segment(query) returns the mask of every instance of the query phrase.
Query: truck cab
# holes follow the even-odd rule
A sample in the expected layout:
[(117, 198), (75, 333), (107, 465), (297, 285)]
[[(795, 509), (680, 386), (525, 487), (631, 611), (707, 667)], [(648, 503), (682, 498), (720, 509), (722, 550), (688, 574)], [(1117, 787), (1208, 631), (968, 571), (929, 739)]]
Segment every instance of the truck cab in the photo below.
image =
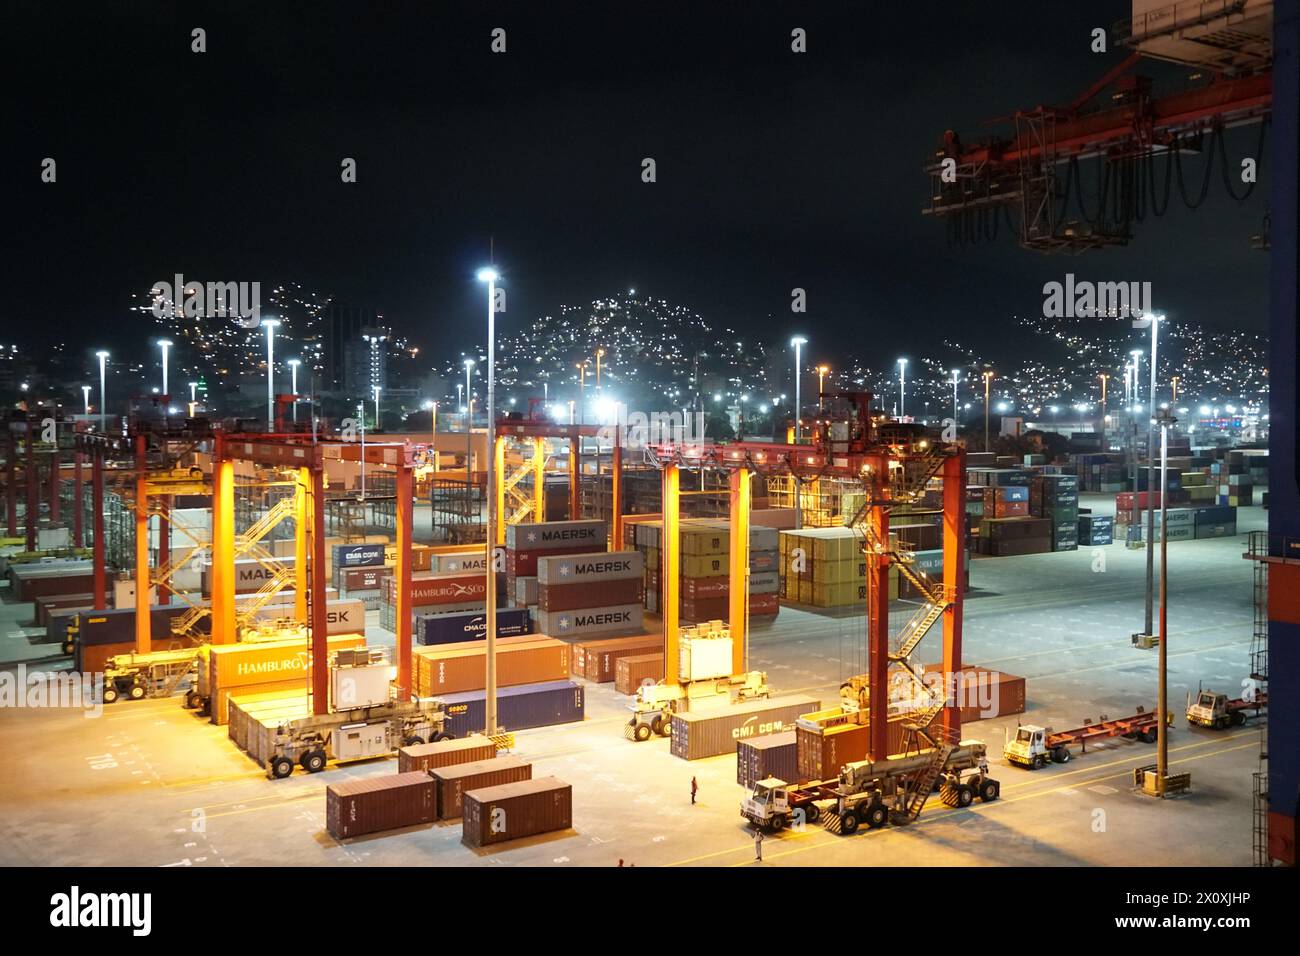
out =
[(1018, 727), (1015, 738), (1007, 742), (1004, 748), (1004, 758), (1012, 763), (1032, 769), (1043, 767), (1050, 761), (1064, 763), (1070, 759), (1070, 752), (1064, 745), (1048, 746), (1051, 729), (1037, 725), (1025, 724)]
[(777, 778), (767, 778), (754, 783), (750, 795), (741, 803), (740, 815), (757, 828), (778, 831), (784, 829), (792, 820), (809, 821), (815, 818), (816, 810), (810, 801), (792, 799), (790, 785), (786, 782)]
[(1232, 725), (1242, 725), (1246, 719), (1244, 708), (1231, 706), (1226, 694), (1214, 692), (1210, 690), (1201, 690), (1188, 704), (1186, 715), (1189, 725), (1215, 729), (1222, 729)]

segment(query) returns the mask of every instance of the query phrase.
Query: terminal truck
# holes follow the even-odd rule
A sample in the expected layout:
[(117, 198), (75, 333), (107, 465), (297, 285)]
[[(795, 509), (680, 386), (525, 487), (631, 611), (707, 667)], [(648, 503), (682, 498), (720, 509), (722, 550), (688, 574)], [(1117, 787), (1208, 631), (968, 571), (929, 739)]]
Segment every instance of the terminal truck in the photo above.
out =
[(895, 756), (851, 762), (843, 766), (837, 779), (793, 785), (775, 778), (758, 781), (740, 807), (741, 816), (756, 828), (777, 831), (802, 817), (804, 822), (822, 821), (826, 828), (844, 835), (855, 833), (863, 823), (875, 830), (888, 822), (905, 823), (916, 819), (937, 785), (942, 801), (950, 807), (966, 808), (977, 798), (988, 803), (1000, 797), (1000, 782), (988, 776), (986, 744), (977, 740), (963, 740), (956, 744), (940, 741), (938, 745)]
[[(1033, 770), (1046, 766), (1049, 762), (1066, 763), (1073, 757), (1069, 747), (1077, 743), (1080, 747), (1080, 753), (1086, 753), (1087, 742), (1117, 737), (1140, 740), (1146, 743), (1155, 743), (1158, 735), (1158, 717), (1156, 711), (1148, 712), (1140, 705), (1133, 716), (1113, 720), (1103, 715), (1096, 722), (1086, 718), (1081, 727), (1063, 731), (1053, 731), (1050, 727), (1028, 724), (1018, 725), (1015, 739), (1009, 739), (1004, 746), (1004, 758), (1010, 763)], [(1173, 715), (1171, 711), (1166, 715), (1167, 725), (1173, 724)]]
[(1189, 725), (1212, 729), (1224, 729), (1231, 726), (1242, 726), (1249, 716), (1258, 716), (1267, 705), (1267, 693), (1259, 690), (1240, 698), (1230, 699), (1226, 694), (1200, 689), (1194, 697), (1189, 694), (1185, 717)]

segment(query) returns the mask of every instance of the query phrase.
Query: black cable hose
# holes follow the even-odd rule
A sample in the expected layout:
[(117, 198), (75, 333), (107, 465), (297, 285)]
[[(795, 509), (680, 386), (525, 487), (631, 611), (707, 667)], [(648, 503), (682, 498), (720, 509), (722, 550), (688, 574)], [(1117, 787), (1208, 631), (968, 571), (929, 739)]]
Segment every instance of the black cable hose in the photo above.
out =
[[(1210, 134), (1212, 140), (1203, 151), (1206, 161), (1199, 195), (1194, 203), (1187, 194), (1185, 181), (1183, 173), (1181, 152), (1175, 156), (1175, 169), (1180, 193), (1185, 205), (1190, 209), (1195, 210), (1202, 205), (1208, 193), (1210, 179), (1214, 162), (1215, 147), (1214, 138), (1220, 134), (1217, 126)], [(1179, 141), (1176, 137), (1172, 147), (1177, 150)]]
[(1163, 205), (1158, 204), (1156, 200), (1155, 169), (1155, 155), (1153, 151), (1148, 151), (1146, 156), (1148, 169), (1148, 175), (1151, 185), (1151, 209), (1154, 216), (1158, 218), (1163, 216), (1168, 210), (1173, 174), (1174, 149), (1166, 149), (1165, 158), (1165, 168), (1163, 198)]
[(1245, 191), (1240, 196), (1235, 192), (1233, 181), (1233, 173), (1228, 161), (1226, 146), (1226, 135), (1220, 135), (1218, 142), (1224, 186), (1229, 195), (1238, 202), (1242, 202), (1250, 197), (1258, 180), (1259, 168), (1264, 155), (1265, 134), (1268, 123), (1268, 118), (1264, 118), (1260, 123), (1259, 135), (1253, 155), (1256, 163), (1256, 180), (1245, 184)]

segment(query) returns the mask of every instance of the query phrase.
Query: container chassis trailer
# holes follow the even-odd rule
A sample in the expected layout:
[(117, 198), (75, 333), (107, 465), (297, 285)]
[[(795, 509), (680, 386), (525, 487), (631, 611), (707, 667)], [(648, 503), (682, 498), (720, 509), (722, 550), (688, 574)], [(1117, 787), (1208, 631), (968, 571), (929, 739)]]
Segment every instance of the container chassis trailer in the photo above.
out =
[[(1071, 746), (1078, 745), (1080, 754), (1084, 754), (1088, 743), (1117, 737), (1140, 740), (1145, 743), (1155, 743), (1158, 733), (1158, 714), (1139, 706), (1133, 716), (1113, 720), (1103, 715), (1097, 720), (1086, 719), (1082, 726), (1064, 731), (1053, 731), (1050, 727), (1028, 724), (1018, 725), (1016, 737), (1006, 742), (1003, 754), (1008, 763), (1032, 770), (1042, 768), (1050, 762), (1065, 763), (1072, 759)], [(1173, 712), (1166, 715), (1167, 726), (1173, 723)]]

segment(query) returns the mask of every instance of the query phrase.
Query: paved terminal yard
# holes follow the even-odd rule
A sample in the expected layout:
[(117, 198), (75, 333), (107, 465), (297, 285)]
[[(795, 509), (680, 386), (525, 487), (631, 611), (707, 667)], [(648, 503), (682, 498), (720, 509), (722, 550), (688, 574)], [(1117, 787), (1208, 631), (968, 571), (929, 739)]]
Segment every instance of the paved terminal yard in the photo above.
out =
[[(94, 719), (72, 710), (0, 708), (0, 748), (6, 768), (0, 783), (0, 865), (547, 865), (552, 866), (755, 865), (752, 835), (739, 818), (734, 756), (687, 762), (672, 757), (663, 738), (635, 745), (622, 736), (627, 700), (607, 685), (588, 685), (586, 722), (517, 733), (517, 752), (534, 762), (534, 776), (557, 775), (574, 786), (574, 830), (477, 852), (461, 845), (458, 820), (337, 843), (325, 831), (325, 786), (332, 781), (395, 771), (395, 760), (377, 760), (272, 782), (215, 727), (182, 708), (178, 699), (115, 703)], [(1001, 800), (954, 811), (933, 798), (916, 824), (838, 837), (816, 826), (767, 838), (761, 865), (1247, 865), (1251, 864), (1251, 780), (1260, 747), (1258, 724), (1220, 732), (1188, 729), (1182, 717), (1185, 695), (1200, 683), (1236, 694), (1247, 676), (1252, 622), (1252, 564), (1241, 558), (1246, 532), (1266, 527), (1266, 511), (1240, 508), (1237, 538), (1170, 542), (1170, 707), (1177, 713), (1169, 747), (1174, 768), (1192, 772), (1192, 793), (1163, 803), (1133, 791), (1132, 768), (1155, 761), (1155, 746), (1120, 739), (1089, 750), (1085, 757), (1034, 772), (1006, 766), (1000, 757), (1004, 731), (1014, 732), (1017, 717), (968, 724), (964, 734), (990, 743), (992, 774), (1003, 782)], [(1027, 678), (1028, 706), (1022, 720), (1062, 727), (1105, 713), (1117, 717), (1154, 703), (1156, 652), (1131, 648), (1129, 635), (1142, 621), (1144, 554), (1117, 545), (1055, 554), (972, 559), (964, 644), (964, 660)], [(766, 670), (775, 693), (808, 692), (834, 702), (841, 678), (864, 670), (861, 616), (834, 617), (784, 607), (773, 625), (753, 628), (750, 667)], [(0, 661), (37, 660), (53, 649), (29, 640), (31, 606), (0, 605)], [(940, 639), (932, 633), (915, 659), (937, 660)], [(700, 782), (698, 805), (689, 804), (692, 775)], [(1104, 497), (1084, 495), (1082, 503), (1103, 509)], [(372, 611), (371, 637), (384, 637)]]

